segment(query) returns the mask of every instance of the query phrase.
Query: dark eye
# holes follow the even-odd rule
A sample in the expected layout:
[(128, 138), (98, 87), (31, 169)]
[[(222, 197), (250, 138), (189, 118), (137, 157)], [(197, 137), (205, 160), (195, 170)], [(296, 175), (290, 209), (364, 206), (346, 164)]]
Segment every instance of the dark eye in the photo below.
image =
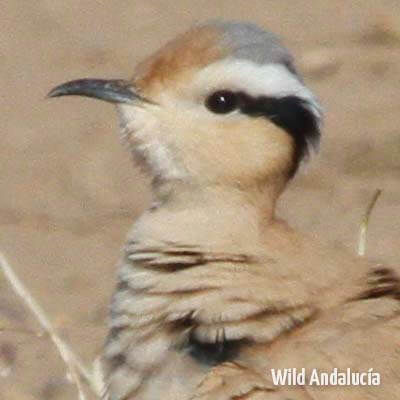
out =
[(223, 114), (230, 113), (238, 107), (238, 96), (233, 92), (225, 90), (215, 92), (208, 97), (205, 104), (208, 109), (213, 112), (219, 114)]

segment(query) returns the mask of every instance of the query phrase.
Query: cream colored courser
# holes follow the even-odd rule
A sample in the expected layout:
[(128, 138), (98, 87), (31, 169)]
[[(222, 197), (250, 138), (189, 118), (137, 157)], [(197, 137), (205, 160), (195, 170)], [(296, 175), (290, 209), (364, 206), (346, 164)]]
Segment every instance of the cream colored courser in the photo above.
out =
[[(118, 284), (111, 303), (110, 329), (103, 356), (107, 382), (106, 397), (112, 400), (259, 399), (351, 399), (400, 399), (400, 286), (396, 270), (371, 265), (344, 252), (329, 249), (294, 231), (275, 216), (276, 201), (302, 162), (318, 144), (322, 112), (317, 101), (297, 73), (291, 56), (274, 35), (247, 23), (214, 22), (198, 26), (168, 44), (137, 67), (131, 81), (83, 79), (60, 85), (51, 92), (50, 96), (79, 95), (99, 98), (116, 104), (123, 137), (137, 160), (153, 178), (154, 205), (136, 221), (126, 243), (119, 269)], [(272, 382), (271, 368), (304, 368), (325, 371), (340, 370), (367, 371), (372, 368), (381, 374), (381, 386), (277, 386)]]

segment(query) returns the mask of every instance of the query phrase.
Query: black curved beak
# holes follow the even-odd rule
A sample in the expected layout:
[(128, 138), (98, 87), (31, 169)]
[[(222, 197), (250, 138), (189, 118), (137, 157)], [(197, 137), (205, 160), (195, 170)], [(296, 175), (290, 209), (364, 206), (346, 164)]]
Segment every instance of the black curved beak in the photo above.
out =
[(134, 88), (130, 82), (122, 80), (81, 79), (80, 79), (78, 80), (70, 81), (55, 87), (49, 92), (48, 97), (57, 97), (71, 95), (76, 95), (94, 98), (117, 104), (125, 103), (126, 104), (131, 104), (138, 100), (141, 101), (150, 102), (135, 92)]

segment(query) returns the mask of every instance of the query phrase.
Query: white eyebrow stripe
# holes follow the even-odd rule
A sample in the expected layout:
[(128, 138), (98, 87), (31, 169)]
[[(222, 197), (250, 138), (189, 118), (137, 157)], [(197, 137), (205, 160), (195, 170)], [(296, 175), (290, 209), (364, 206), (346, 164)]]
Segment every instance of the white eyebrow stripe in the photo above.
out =
[(305, 100), (310, 104), (310, 108), (318, 120), (322, 117), (322, 110), (317, 100), (310, 90), (304, 86), (302, 82), (282, 64), (272, 64), (260, 65), (247, 60), (237, 60), (228, 58), (209, 65), (199, 71), (195, 76), (194, 83), (199, 89), (205, 89), (209, 92), (216, 89), (224, 89), (239, 90), (255, 97), (261, 96), (276, 97), (282, 97), (292, 95), (296, 96)]

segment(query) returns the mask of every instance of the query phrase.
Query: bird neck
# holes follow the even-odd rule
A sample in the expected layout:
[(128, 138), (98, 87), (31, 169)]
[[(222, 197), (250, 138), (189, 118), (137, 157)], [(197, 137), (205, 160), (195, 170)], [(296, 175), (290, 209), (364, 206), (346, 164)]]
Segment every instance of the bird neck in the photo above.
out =
[(207, 247), (211, 246), (222, 250), (233, 245), (248, 247), (250, 243), (256, 244), (265, 230), (275, 222), (275, 206), (282, 187), (269, 185), (262, 185), (244, 188), (239, 186), (234, 187), (221, 185), (197, 185), (180, 182), (170, 182), (157, 186), (154, 191), (155, 206), (139, 220), (137, 226), (142, 233), (146, 232), (145, 237), (151, 237), (163, 240), (194, 244)]
[(195, 208), (204, 207), (209, 209), (214, 208), (220, 210), (227, 208), (235, 209), (244, 207), (258, 212), (266, 218), (273, 218), (277, 200), (282, 190), (282, 185), (270, 185), (266, 184), (249, 186), (216, 184), (200, 185), (179, 181), (170, 181), (158, 186), (153, 192), (156, 201), (161, 207), (184, 208), (188, 209), (193, 207)]

